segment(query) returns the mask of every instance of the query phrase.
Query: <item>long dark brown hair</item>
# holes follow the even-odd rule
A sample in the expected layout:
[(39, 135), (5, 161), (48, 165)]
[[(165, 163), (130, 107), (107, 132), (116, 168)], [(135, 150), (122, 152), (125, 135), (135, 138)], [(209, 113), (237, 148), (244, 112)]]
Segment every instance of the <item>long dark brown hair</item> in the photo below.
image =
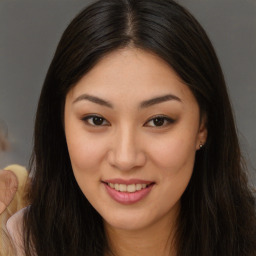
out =
[(136, 47), (156, 54), (168, 63), (184, 81), (193, 93), (199, 105), (201, 113), (207, 117), (208, 138), (204, 148), (197, 152), (193, 174), (189, 184), (181, 199), (181, 209), (177, 225), (176, 243), (179, 256), (195, 255), (200, 256), (256, 256), (256, 228), (255, 199), (247, 183), (246, 173), (242, 160), (232, 112), (222, 71), (213, 48), (204, 30), (189, 12), (172, 0), (101, 0), (94, 3), (81, 12), (71, 23), (63, 34), (47, 74), (42, 90), (38, 106), (35, 125), (34, 147), (31, 164), (32, 182), (30, 192), (31, 205), (27, 209), (24, 219), (25, 234), (24, 241), (27, 255), (33, 255), (34, 250), (38, 256), (68, 255), (101, 256), (109, 249), (101, 217), (91, 205), (81, 191), (74, 177), (67, 148), (63, 126), (63, 110), (67, 93), (99, 60), (112, 51), (126, 47)]

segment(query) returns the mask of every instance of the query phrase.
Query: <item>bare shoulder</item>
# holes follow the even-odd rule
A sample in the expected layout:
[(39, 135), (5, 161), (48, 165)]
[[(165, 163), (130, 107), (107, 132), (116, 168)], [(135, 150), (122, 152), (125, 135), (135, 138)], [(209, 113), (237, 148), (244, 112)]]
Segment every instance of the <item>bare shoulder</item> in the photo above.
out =
[(19, 256), (24, 255), (23, 238), (23, 217), (25, 212), (27, 208), (23, 208), (9, 218), (7, 222), (6, 227), (10, 237), (12, 244), (16, 251), (16, 255)]

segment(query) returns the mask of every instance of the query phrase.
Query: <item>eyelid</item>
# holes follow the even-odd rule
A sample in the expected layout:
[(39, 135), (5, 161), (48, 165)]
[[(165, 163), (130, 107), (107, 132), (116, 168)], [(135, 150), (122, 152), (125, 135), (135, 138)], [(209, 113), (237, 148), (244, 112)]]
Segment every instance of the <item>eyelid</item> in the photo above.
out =
[[(102, 116), (97, 114), (89, 114), (87, 115), (82, 117), (81, 120), (85, 122), (87, 126), (88, 125), (94, 127), (110, 126), (110, 125), (109, 121)], [(88, 121), (89, 119), (94, 118), (96, 118), (94, 117), (100, 118), (104, 120), (103, 122), (107, 122), (107, 124), (98, 125), (90, 124)]]
[[(156, 115), (152, 117), (151, 117), (145, 122), (144, 126), (153, 127), (159, 128), (163, 128), (174, 123), (177, 120), (173, 120), (175, 119), (168, 117), (170, 116), (162, 115)], [(168, 122), (167, 124), (160, 126), (155, 126), (147, 125), (149, 122), (154, 120), (155, 119), (156, 119), (159, 118), (163, 119)]]

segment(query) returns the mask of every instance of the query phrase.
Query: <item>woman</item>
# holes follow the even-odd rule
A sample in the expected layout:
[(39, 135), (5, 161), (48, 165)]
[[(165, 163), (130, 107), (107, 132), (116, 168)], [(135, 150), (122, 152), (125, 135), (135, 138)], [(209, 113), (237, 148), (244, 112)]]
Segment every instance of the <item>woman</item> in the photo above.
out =
[(231, 108), (221, 68), (209, 39), (200, 25), (186, 10), (172, 0), (102, 0), (93, 4), (80, 13), (71, 23), (63, 34), (48, 72), (41, 94), (36, 117), (34, 150), (31, 167), (33, 176), (30, 192), (31, 205), (9, 220), (9, 230), (17, 247), (17, 253), (28, 255), (103, 255), (107, 256), (142, 255), (252, 256), (256, 254), (255, 237), (256, 233), (255, 200), (247, 184), (245, 170), (242, 161)]

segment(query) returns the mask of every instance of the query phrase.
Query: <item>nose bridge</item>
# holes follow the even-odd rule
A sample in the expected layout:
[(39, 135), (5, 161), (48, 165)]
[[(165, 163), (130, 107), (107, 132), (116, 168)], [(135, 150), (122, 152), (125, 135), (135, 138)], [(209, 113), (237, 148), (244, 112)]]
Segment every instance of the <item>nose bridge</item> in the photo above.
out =
[(120, 158), (126, 158), (128, 159), (134, 157), (136, 152), (136, 134), (135, 129), (133, 129), (127, 125), (121, 129), (120, 129), (118, 138), (117, 143), (118, 150), (117, 153), (119, 152), (121, 154), (118, 154)]
[(144, 161), (144, 156), (137, 139), (137, 130), (130, 124), (125, 123), (116, 132), (112, 150), (112, 155), (113, 153), (112, 160), (112, 164), (115, 165), (118, 169), (123, 170), (129, 170), (139, 166), (143, 165)]

